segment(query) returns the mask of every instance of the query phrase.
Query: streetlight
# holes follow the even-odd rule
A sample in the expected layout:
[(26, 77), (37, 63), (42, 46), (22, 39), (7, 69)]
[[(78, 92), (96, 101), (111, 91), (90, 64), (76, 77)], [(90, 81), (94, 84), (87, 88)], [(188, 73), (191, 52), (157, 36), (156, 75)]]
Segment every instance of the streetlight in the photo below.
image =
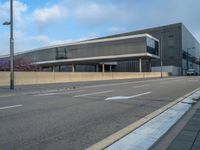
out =
[(161, 78), (163, 78), (163, 53), (162, 55), (163, 51), (163, 42), (164, 44), (163, 40), (164, 42), (163, 37), (164, 35), (162, 34), (170, 33), (170, 31), (169, 31), (163, 30), (165, 31), (159, 32), (161, 33), (161, 37), (159, 38), (160, 40), (159, 39), (160, 45), (160, 49), (159, 47), (160, 51), (160, 68), (161, 74)]
[(162, 38), (160, 41), (160, 67), (161, 71), (160, 69), (161, 73), (161, 78), (163, 78), (163, 64), (162, 51)]
[(199, 70), (198, 75), (200, 75), (200, 55), (199, 57), (199, 63), (198, 61), (199, 66)]
[(14, 89), (14, 43), (13, 28), (13, 0), (10, 0), (10, 22), (7, 22), (9, 21), (3, 23), (3, 25), (10, 25), (10, 89)]
[(189, 62), (188, 57), (189, 59), (188, 55), (189, 57), (189, 50), (192, 50), (196, 48), (194, 47), (190, 47), (192, 48), (187, 48), (187, 71), (189, 68)]

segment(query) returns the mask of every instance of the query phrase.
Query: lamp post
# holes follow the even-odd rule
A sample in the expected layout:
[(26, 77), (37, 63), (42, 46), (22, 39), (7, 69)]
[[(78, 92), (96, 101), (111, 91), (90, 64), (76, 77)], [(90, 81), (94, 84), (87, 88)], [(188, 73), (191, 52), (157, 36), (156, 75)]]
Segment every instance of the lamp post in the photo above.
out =
[(200, 55), (199, 58), (199, 70), (198, 75), (200, 75)]
[(13, 0), (10, 0), (10, 22), (4, 22), (3, 25), (10, 25), (10, 89), (14, 89), (14, 43), (13, 28)]
[(170, 31), (165, 30), (161, 32), (160, 31), (161, 37), (159, 38), (160, 44), (160, 68), (161, 74), (161, 78), (163, 78), (163, 53), (164, 49), (163, 51), (164, 39), (164, 35), (165, 37), (166, 33), (170, 33)]
[(163, 78), (163, 59), (162, 55), (164, 55), (162, 53), (163, 49), (162, 48), (163, 36), (162, 37), (160, 41), (160, 64), (161, 74), (161, 78)]
[(188, 55), (189, 57), (189, 50), (192, 50), (196, 48), (194, 47), (190, 47), (192, 48), (187, 48), (187, 71), (189, 68), (189, 62), (188, 57), (189, 59)]

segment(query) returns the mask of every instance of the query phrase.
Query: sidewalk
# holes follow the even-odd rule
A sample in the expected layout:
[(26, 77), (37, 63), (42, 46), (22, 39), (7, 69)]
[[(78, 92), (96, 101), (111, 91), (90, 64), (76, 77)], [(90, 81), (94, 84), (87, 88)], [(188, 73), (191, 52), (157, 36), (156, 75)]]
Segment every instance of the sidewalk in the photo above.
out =
[(168, 147), (167, 149), (170, 150), (200, 150), (200, 106), (191, 118), (187, 123), (182, 130), (173, 141)]

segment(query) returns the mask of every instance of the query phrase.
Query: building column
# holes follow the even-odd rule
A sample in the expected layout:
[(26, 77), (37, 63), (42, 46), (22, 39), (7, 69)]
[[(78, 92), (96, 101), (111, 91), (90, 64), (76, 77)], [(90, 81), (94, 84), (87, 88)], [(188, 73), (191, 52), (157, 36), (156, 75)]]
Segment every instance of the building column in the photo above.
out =
[(142, 59), (140, 57), (139, 62), (139, 72), (142, 72)]
[(149, 64), (150, 72), (152, 72), (151, 66), (152, 68), (152, 62), (150, 58), (149, 60)]
[(72, 72), (75, 72), (75, 66), (76, 65), (72, 64)]
[(110, 72), (112, 72), (112, 65), (110, 65)]
[(53, 66), (51, 68), (53, 73), (54, 71), (55, 73), (55, 66)]
[(102, 63), (102, 72), (105, 72), (105, 65), (106, 64)]
[(96, 72), (99, 72), (99, 64), (97, 64), (96, 67)]
[(59, 64), (58, 68), (59, 66), (59, 73), (61, 70), (61, 66)]

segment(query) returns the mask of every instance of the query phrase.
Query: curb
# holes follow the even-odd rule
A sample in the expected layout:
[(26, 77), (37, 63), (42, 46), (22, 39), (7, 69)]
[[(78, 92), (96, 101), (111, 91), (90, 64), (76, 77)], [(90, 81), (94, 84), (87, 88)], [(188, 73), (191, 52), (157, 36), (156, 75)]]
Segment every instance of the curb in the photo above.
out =
[(181, 97), (174, 101), (155, 111), (139, 120), (128, 126), (115, 133), (111, 135), (99, 142), (87, 148), (86, 150), (100, 150), (104, 149), (108, 147), (114, 143), (130, 133), (134, 130), (141, 126), (147, 122), (151, 120), (168, 109), (172, 107), (184, 99), (188, 97), (199, 90), (200, 90), (200, 88), (198, 88), (193, 91), (187, 94), (182, 97)]

